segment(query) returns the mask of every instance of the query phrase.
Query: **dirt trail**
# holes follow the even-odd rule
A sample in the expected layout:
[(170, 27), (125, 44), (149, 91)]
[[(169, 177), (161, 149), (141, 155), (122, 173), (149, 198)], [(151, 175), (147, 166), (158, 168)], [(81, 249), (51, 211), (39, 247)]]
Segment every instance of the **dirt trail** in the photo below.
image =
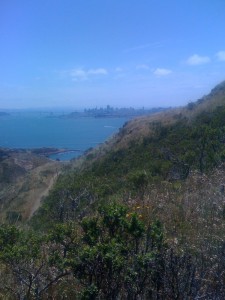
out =
[(46, 188), (41, 189), (41, 191), (39, 191), (39, 193), (37, 193), (38, 191), (37, 190), (33, 190), (31, 193), (33, 194), (33, 206), (31, 208), (30, 213), (28, 219), (30, 219), (36, 210), (40, 207), (42, 199), (47, 196), (49, 192), (53, 186), (58, 176), (58, 174), (55, 174), (50, 180)]
[(33, 169), (26, 177), (21, 186), (19, 193), (19, 197), (21, 200), (17, 203), (18, 207), (22, 214), (23, 220), (29, 220), (38, 208), (39, 208), (44, 197), (46, 197), (56, 181), (60, 173), (62, 168), (62, 164), (56, 163), (51, 162)]
[(40, 207), (42, 199), (47, 196), (56, 181), (58, 176), (67, 164), (63, 162), (52, 161), (44, 157), (40, 157), (27, 152), (15, 152), (9, 151), (6, 153), (6, 157), (0, 164), (0, 194), (1, 202), (0, 219), (5, 220), (9, 220), (10, 222), (14, 222), (16, 218), (25, 221), (31, 218), (35, 211)]

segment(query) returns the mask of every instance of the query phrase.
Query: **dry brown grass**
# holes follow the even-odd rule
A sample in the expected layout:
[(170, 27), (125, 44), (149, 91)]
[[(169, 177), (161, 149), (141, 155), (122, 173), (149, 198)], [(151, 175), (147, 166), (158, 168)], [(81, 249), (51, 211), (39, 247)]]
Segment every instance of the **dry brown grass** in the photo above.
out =
[(130, 142), (137, 142), (142, 140), (146, 136), (150, 137), (154, 132), (152, 124), (157, 123), (161, 123), (162, 126), (167, 126), (171, 125), (175, 123), (181, 119), (185, 119), (189, 123), (193, 121), (197, 116), (203, 112), (211, 112), (220, 106), (225, 105), (225, 81), (213, 89), (210, 94), (195, 102), (192, 109), (188, 106), (175, 108), (170, 110), (157, 113), (152, 115), (140, 117), (134, 119), (127, 123), (119, 133), (109, 141), (108, 147), (114, 147), (114, 149), (126, 148)]
[[(51, 161), (45, 158), (29, 153), (18, 153), (14, 152), (9, 154), (11, 156), (0, 163), (7, 165), (7, 174), (9, 174), (7, 181), (3, 180), (0, 184), (1, 185), (0, 198), (1, 199), (0, 204), (1, 205), (0, 216), (1, 221), (4, 221), (9, 212), (14, 212), (21, 216), (23, 220), (27, 220), (39, 206), (43, 197), (46, 196), (49, 190), (53, 185), (55, 179), (63, 167), (63, 164), (55, 161)], [(4, 174), (2, 174), (2, 178), (4, 179)], [(1, 172), (5, 172), (3, 168)]]
[(205, 251), (211, 251), (210, 247), (214, 247), (224, 239), (225, 231), (225, 164), (222, 164), (220, 167), (216, 168), (209, 174), (202, 174), (196, 171), (191, 173), (185, 181), (168, 182), (168, 181), (152, 184), (146, 188), (145, 193), (143, 198), (137, 196), (134, 200), (128, 196), (125, 200), (131, 207), (131, 210), (135, 211), (143, 218), (150, 221), (157, 219), (161, 220), (165, 227), (167, 241), (171, 244), (180, 245), (180, 249), (187, 247), (193, 250), (205, 247)]

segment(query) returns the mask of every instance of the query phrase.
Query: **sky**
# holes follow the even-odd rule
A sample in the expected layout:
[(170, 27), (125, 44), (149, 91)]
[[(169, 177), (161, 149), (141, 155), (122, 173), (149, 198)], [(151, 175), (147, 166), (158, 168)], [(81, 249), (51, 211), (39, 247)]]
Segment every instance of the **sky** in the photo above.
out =
[(65, 107), (76, 109), (87, 107), (99, 107), (109, 105), (116, 107), (156, 107), (181, 106), (198, 99), (209, 92), (217, 84), (225, 79), (225, 0), (219, 0), (34, 0), (0, 0), (0, 109), (25, 108), (58, 108)]

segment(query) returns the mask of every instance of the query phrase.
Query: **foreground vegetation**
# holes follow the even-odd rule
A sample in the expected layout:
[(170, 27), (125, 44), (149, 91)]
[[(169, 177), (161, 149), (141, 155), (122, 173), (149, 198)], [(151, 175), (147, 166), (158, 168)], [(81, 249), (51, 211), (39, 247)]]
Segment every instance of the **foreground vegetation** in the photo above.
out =
[(211, 94), (195, 103), (189, 104), (186, 108), (155, 117), (137, 119), (125, 125), (114, 139), (96, 150), (89, 151), (86, 156), (68, 166), (66, 172), (60, 174), (56, 183), (38, 211), (27, 224), (11, 218), (9, 224), (3, 224), (0, 228), (0, 298), (5, 299), (168, 299), (225, 299), (225, 265), (225, 148), (225, 83), (216, 87)]
[(84, 218), (79, 222), (67, 222), (55, 225), (49, 232), (41, 235), (30, 231), (18, 229), (14, 226), (2, 226), (0, 230), (0, 255), (2, 279), (0, 285), (0, 290), (5, 299), (121, 299), (221, 299), (225, 296), (224, 273), (224, 243), (213, 238), (210, 242), (214, 243), (214, 249), (202, 249), (182, 249), (172, 245), (166, 240), (162, 224), (157, 220), (149, 220), (142, 215), (132, 211), (126, 205), (114, 204), (100, 207), (94, 216)]

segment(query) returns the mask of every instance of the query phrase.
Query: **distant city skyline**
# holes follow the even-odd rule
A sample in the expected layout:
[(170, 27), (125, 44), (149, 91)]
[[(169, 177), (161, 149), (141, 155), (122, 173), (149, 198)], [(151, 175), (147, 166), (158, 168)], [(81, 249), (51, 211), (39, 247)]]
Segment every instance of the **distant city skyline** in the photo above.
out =
[(54, 109), (79, 109), (110, 106), (117, 107), (144, 107), (148, 108), (157, 107), (182, 106), (209, 93), (211, 89), (225, 79), (225, 0), (139, 0), (91, 0), (1, 0), (0, 8), (0, 109), (34, 109), (39, 108)]

